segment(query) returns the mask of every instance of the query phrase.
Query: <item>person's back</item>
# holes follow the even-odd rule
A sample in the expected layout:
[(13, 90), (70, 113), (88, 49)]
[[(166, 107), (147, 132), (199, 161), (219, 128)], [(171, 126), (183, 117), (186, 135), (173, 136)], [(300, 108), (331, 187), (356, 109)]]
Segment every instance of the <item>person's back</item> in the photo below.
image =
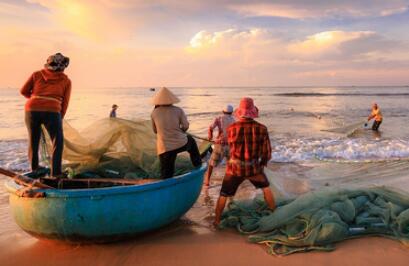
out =
[(60, 112), (63, 118), (67, 109), (71, 91), (71, 81), (63, 72), (53, 72), (47, 69), (44, 69), (39, 71), (34, 72), (30, 78), (22, 88), (21, 92), (25, 97), (30, 99), (26, 103), (25, 107), (26, 111), (39, 111)]
[(25, 105), (25, 120), (28, 131), (29, 143), (29, 148), (28, 155), (32, 171), (36, 171), (40, 169), (38, 151), (43, 126), (46, 128), (53, 144), (52, 153), (51, 175), (55, 177), (62, 177), (62, 156), (64, 144), (62, 120), (66, 113), (70, 98), (71, 90), (71, 81), (63, 72), (69, 64), (69, 58), (64, 56), (60, 52), (48, 57), (47, 62), (42, 70), (34, 72), (29, 78), (20, 90), (21, 94), (28, 99)]
[(230, 150), (230, 159), (227, 164), (226, 175), (239, 176), (250, 176), (258, 174), (262, 171), (261, 165), (265, 166), (271, 158), (271, 150), (267, 127), (252, 119), (243, 118), (229, 126), (227, 133), (228, 139), (228, 143)]
[(213, 170), (213, 168), (217, 166), (222, 162), (224, 158), (229, 159), (229, 151), (227, 143), (227, 128), (236, 121), (235, 120), (232, 114), (233, 112), (233, 106), (229, 104), (223, 109), (223, 115), (216, 117), (213, 123), (209, 126), (208, 135), (208, 139), (213, 142), (213, 132), (216, 128), (218, 132), (217, 138), (214, 141), (213, 151), (208, 164), (208, 170), (206, 174), (204, 185), (209, 186), (211, 177)]
[(221, 219), (221, 215), (225, 207), (227, 198), (234, 196), (238, 188), (243, 181), (247, 180), (251, 182), (255, 188), (262, 189), (265, 201), (271, 210), (275, 209), (274, 197), (269, 187), (269, 182), (263, 170), (267, 165), (271, 157), (271, 146), (267, 128), (253, 119), (258, 117), (258, 109), (254, 104), (253, 99), (245, 97), (241, 99), (238, 109), (237, 107), (235, 114), (240, 120), (227, 127), (227, 140), (230, 150), (230, 158), (227, 163), (226, 172), (223, 180), (219, 198), (216, 205), (214, 225), (218, 225)]
[(175, 169), (175, 163), (177, 154), (186, 151), (189, 153), (192, 164), (195, 167), (200, 167), (202, 163), (199, 151), (195, 140), (184, 132), (190, 127), (186, 116), (183, 109), (172, 105), (180, 101), (170, 90), (164, 87), (152, 98), (152, 103), (155, 107), (151, 115), (152, 126), (153, 130), (157, 136), (157, 154), (158, 154), (161, 166), (161, 178), (169, 178), (173, 176)]
[(218, 135), (215, 141), (217, 142), (215, 143), (220, 143), (224, 144), (227, 143), (227, 129), (230, 125), (234, 123), (235, 121), (234, 117), (230, 114), (224, 114), (221, 116), (217, 117), (215, 122), (217, 122), (219, 127), (218, 130)]
[(187, 143), (187, 137), (185, 131), (188, 129), (189, 125), (183, 110), (176, 106), (170, 105), (165, 106), (159, 106), (155, 108), (151, 115), (151, 117), (154, 123), (156, 132), (158, 136), (157, 140), (158, 154), (168, 151), (176, 149), (181, 147)]

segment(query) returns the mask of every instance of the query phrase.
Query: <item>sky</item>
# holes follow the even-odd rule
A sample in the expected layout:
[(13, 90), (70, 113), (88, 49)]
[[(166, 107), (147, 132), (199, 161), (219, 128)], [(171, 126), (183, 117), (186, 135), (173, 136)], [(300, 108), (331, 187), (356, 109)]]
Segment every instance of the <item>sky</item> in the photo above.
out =
[(69, 57), (71, 62), (66, 72), (72, 81), (73, 87), (82, 88), (115, 87), (202, 86), (364, 86), (409, 85), (409, 0), (280, 0), (274, 1), (258, 0), (162, 0), (156, 1), (122, 0), (0, 0), (0, 88), (20, 87), (32, 72), (41, 69), (49, 55), (60, 52)]

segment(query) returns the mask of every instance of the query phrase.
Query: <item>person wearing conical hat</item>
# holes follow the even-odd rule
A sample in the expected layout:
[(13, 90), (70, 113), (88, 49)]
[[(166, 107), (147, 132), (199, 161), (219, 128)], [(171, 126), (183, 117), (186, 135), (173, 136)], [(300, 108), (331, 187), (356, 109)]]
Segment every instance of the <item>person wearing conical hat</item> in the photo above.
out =
[(181, 101), (167, 88), (163, 86), (155, 95), (152, 99), (152, 103), (155, 107), (151, 115), (152, 124), (153, 130), (157, 136), (157, 154), (158, 154), (161, 166), (161, 178), (169, 178), (174, 175), (176, 158), (178, 153), (186, 151), (190, 154), (191, 161), (194, 167), (200, 167), (202, 163), (200, 154), (196, 143), (192, 136), (185, 134), (189, 127), (189, 123), (183, 109), (173, 105)]
[(224, 158), (228, 159), (229, 155), (229, 151), (227, 143), (227, 128), (236, 121), (235, 120), (232, 114), (234, 110), (232, 105), (228, 104), (223, 108), (221, 116), (216, 117), (212, 124), (209, 126), (208, 133), (208, 138), (211, 142), (213, 139), (213, 131), (217, 128), (218, 134), (214, 141), (214, 146), (212, 154), (210, 159), (208, 168), (205, 179), (205, 186), (209, 186), (210, 180), (213, 170), (213, 168), (218, 166), (222, 162)]
[(69, 64), (69, 58), (59, 53), (57, 53), (48, 57), (47, 61), (42, 70), (34, 72), (29, 78), (19, 92), (28, 99), (25, 105), (25, 120), (28, 131), (29, 139), (29, 158), (32, 171), (34, 172), (40, 169), (38, 152), (41, 135), (41, 130), (43, 124), (50, 136), (53, 144), (51, 175), (59, 178), (62, 174), (62, 156), (64, 143), (62, 122), (67, 110), (71, 92), (71, 81), (63, 72)]
[(249, 180), (256, 188), (262, 189), (266, 203), (271, 210), (275, 209), (275, 203), (273, 195), (269, 187), (269, 182), (263, 170), (267, 165), (271, 157), (271, 146), (267, 128), (262, 124), (254, 120), (258, 115), (258, 110), (252, 98), (245, 97), (241, 99), (239, 107), (236, 109), (235, 114), (238, 120), (227, 128), (227, 141), (230, 151), (229, 159), (226, 166), (226, 172), (223, 180), (219, 198), (216, 205), (214, 226), (218, 226), (221, 220), (221, 215), (224, 209), (228, 197), (233, 197), (241, 183), (245, 180)]

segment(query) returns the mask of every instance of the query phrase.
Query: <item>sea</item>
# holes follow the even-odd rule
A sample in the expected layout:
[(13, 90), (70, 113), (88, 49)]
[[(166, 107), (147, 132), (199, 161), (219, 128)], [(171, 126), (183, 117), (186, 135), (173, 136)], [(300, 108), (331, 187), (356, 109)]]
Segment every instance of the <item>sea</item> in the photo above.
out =
[[(208, 125), (218, 116), (225, 105), (230, 104), (237, 107), (241, 97), (252, 97), (260, 112), (259, 121), (268, 127), (273, 147), (272, 162), (302, 163), (320, 160), (327, 160), (347, 162), (360, 162), (385, 161), (409, 158), (409, 87), (290, 87), (236, 88), (232, 87), (204, 88), (171, 88), (182, 101), (177, 105), (183, 108), (188, 116), (190, 124), (190, 132), (206, 138)], [(107, 117), (113, 104), (119, 104), (118, 117), (129, 119), (149, 119), (153, 107), (149, 102), (155, 92), (147, 88), (121, 88), (87, 89), (74, 88), (66, 119), (74, 128), (80, 130), (90, 125), (93, 121)], [(19, 171), (26, 171), (29, 167), (26, 160), (27, 142), (27, 133), (24, 121), (24, 110), (25, 98), (19, 95), (18, 89), (0, 89), (0, 166)], [(378, 134), (364, 128), (364, 120), (369, 116), (373, 102), (378, 103), (385, 118)], [(362, 121), (362, 129), (349, 136), (328, 132), (324, 130), (350, 125)]]
[[(269, 168), (274, 176), (283, 180), (296, 180), (287, 184), (289, 192), (300, 193), (306, 190), (323, 186), (367, 185), (385, 185), (397, 188), (409, 194), (409, 86), (393, 87), (329, 87), (206, 87), (170, 88), (182, 100), (177, 105), (184, 109), (190, 123), (190, 132), (199, 136), (206, 137), (208, 127), (216, 117), (222, 114), (222, 110), (228, 103), (237, 108), (241, 97), (252, 97), (261, 115), (257, 120), (268, 127), (273, 150)], [(119, 105), (117, 116), (126, 119), (149, 119), (153, 108), (150, 101), (155, 92), (148, 88), (127, 88), (123, 87), (92, 89), (74, 87), (66, 119), (72, 126), (80, 131), (96, 120), (108, 117), (113, 104)], [(25, 98), (19, 94), (18, 89), (4, 88), (0, 90), (0, 167), (19, 172), (29, 171), (27, 159), (27, 133), (24, 122), (24, 110)], [(216, 169), (210, 188), (203, 189), (199, 200), (183, 219), (199, 226), (209, 227), (213, 218), (214, 203), (217, 199), (223, 175), (223, 164)], [(0, 247), (10, 240), (23, 242), (33, 238), (23, 232), (14, 224), (8, 205), (7, 193), (2, 185), (0, 192)], [(371, 122), (365, 126), (365, 121), (371, 111), (371, 105), (376, 102), (379, 106), (385, 118), (378, 133), (370, 130)], [(247, 183), (242, 186), (238, 194), (239, 199), (253, 197), (257, 193), (251, 185)], [(359, 123), (354, 131), (347, 134), (331, 132), (331, 129), (347, 127)], [(0, 175), (0, 182), (4, 183), (7, 178)]]

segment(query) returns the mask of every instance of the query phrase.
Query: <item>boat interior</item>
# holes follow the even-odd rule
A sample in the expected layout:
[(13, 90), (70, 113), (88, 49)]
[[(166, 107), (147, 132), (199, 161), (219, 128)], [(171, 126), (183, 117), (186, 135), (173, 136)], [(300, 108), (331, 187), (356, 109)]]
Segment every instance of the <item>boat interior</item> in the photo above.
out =
[(44, 168), (39, 171), (27, 173), (24, 176), (38, 181), (44, 184), (53, 188), (60, 189), (81, 189), (98, 188), (120, 186), (141, 185), (156, 182), (161, 179), (155, 178), (142, 178), (134, 179), (118, 178), (106, 177), (99, 175), (94, 175), (93, 178), (91, 174), (82, 176), (82, 175), (75, 176), (74, 178), (59, 178), (49, 177), (49, 169)]

